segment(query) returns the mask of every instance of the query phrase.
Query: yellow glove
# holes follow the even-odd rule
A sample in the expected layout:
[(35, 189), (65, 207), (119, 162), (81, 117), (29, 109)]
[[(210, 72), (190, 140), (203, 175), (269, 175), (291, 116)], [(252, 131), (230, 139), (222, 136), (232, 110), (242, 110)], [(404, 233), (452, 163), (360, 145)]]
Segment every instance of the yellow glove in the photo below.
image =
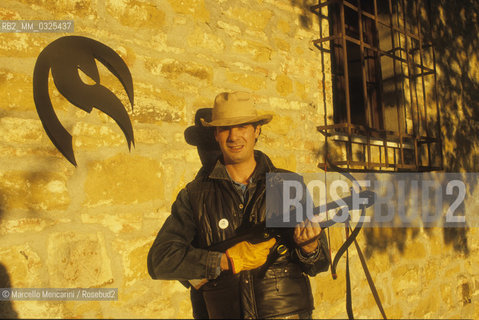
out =
[(270, 248), (275, 244), (276, 240), (275, 238), (270, 239), (270, 240), (256, 244), (245, 241), (238, 243), (226, 251), (226, 254), (231, 264), (233, 273), (235, 274), (240, 272), (244, 270), (249, 270), (257, 268), (264, 264), (266, 261), (270, 251)]

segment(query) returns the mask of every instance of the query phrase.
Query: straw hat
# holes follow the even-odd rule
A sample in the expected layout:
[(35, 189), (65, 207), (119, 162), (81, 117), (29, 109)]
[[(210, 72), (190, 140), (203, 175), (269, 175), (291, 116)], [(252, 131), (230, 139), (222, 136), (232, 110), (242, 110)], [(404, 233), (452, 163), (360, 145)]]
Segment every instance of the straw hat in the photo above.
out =
[(224, 92), (216, 95), (214, 106), (212, 110), (212, 121), (208, 122), (201, 118), (201, 123), (207, 127), (226, 126), (230, 126), (248, 123), (260, 122), (263, 124), (270, 122), (272, 118), (271, 114), (258, 115), (258, 114), (255, 108), (252, 96), (246, 92)]

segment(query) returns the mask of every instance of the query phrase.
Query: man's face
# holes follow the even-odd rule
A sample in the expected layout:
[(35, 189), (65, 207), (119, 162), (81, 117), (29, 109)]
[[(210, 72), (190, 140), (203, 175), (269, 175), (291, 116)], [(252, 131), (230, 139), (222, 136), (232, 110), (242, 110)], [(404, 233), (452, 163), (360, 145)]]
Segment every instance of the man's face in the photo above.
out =
[(251, 124), (244, 124), (240, 125), (223, 127), (216, 127), (215, 134), (215, 138), (218, 143), (224, 158), (225, 164), (239, 164), (248, 161), (252, 158), (254, 158), (254, 151), (255, 141), (258, 137), (260, 133), (260, 127), (259, 125), (255, 127)]

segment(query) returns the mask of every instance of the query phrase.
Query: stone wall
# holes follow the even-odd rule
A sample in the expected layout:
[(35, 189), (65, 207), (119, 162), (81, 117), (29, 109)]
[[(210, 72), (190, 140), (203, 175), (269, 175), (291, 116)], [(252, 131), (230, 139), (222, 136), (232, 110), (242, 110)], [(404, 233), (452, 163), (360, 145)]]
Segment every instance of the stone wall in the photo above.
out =
[[(101, 83), (114, 92), (128, 108), (135, 135), (135, 147), (129, 152), (124, 136), (114, 121), (95, 109), (90, 115), (73, 106), (61, 96), (50, 80), (50, 97), (60, 119), (72, 136), (78, 166), (74, 167), (56, 150), (44, 131), (35, 109), (32, 92), (32, 75), (37, 56), (46, 45), (65, 34), (51, 33), (0, 33), (0, 257), (1, 285), (22, 288), (61, 287), (119, 288), (119, 300), (111, 302), (51, 301), (13, 301), (11, 305), (1, 305), (0, 316), (26, 318), (190, 318), (191, 314), (188, 291), (176, 281), (151, 281), (146, 269), (146, 255), (179, 190), (194, 177), (201, 165), (196, 148), (186, 143), (183, 132), (194, 123), (196, 109), (211, 107), (214, 96), (221, 91), (244, 90), (254, 93), (262, 112), (274, 113), (274, 121), (264, 127), (257, 148), (268, 153), (277, 166), (300, 172), (317, 172), (323, 140), (315, 127), (324, 123), (324, 108), (331, 108), (330, 84), (322, 78), (330, 78), (330, 62), (323, 63), (312, 42), (318, 35), (319, 25), (308, 8), (314, 1), (277, 0), (167, 0), (69, 0), (47, 1), (3, 0), (0, 9), (0, 20), (72, 19), (75, 23), (75, 34), (93, 38), (113, 48), (128, 65), (134, 81), (135, 101), (132, 111), (120, 82), (99, 63)], [(479, 252), (477, 228), (455, 233), (438, 229), (367, 230), (359, 237), (388, 316), (392, 318), (479, 318), (477, 303), (479, 291)], [(313, 316), (319, 318), (346, 318), (344, 266), (343, 262), (338, 268), (339, 280), (332, 280), (330, 273), (320, 274), (312, 280), (316, 306)], [(357, 255), (351, 250), (354, 313), (361, 318), (376, 318), (380, 315), (369, 292)], [(477, 169), (477, 145), (477, 120), (461, 126), (469, 139), (468, 152), (453, 153), (461, 137), (445, 131), (445, 153), (459, 157), (459, 167), (449, 166), (452, 171)], [(477, 65), (465, 83), (460, 71), (455, 75), (464, 97), (471, 97), (478, 84)], [(331, 233), (333, 255), (343, 240), (342, 231), (336, 228)], [(456, 93), (442, 103), (447, 114)], [(460, 106), (464, 110), (475, 105), (464, 98)], [(477, 52), (464, 50), (473, 61), (477, 61)], [(478, 19), (474, 10), (463, 14)], [(447, 9), (443, 23), (451, 23)], [(463, 112), (458, 118), (459, 123), (468, 116)], [(441, 79), (446, 79), (447, 70), (442, 69)], [(92, 80), (82, 74), (85, 83)]]

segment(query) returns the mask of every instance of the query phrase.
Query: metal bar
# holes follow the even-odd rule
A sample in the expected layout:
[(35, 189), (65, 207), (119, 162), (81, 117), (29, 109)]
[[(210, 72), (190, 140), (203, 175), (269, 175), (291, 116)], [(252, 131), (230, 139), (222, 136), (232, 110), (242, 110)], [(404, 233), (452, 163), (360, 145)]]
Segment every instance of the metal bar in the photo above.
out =
[[(351, 124), (351, 128), (360, 130), (364, 132), (368, 130), (375, 133), (392, 136), (397, 136), (396, 132), (387, 130), (376, 129), (372, 128), (368, 128), (362, 125), (355, 124)], [(347, 123), (339, 123), (331, 125), (317, 126), (318, 131), (319, 130), (328, 130), (342, 128), (347, 128), (348, 127)], [(414, 136), (413, 135), (403, 134), (404, 138), (405, 137), (413, 138)]]
[[(416, 107), (417, 121), (418, 135), (422, 135), (421, 134), (423, 130), (423, 114), (419, 104), (419, 99), (418, 95), (417, 82), (418, 77), (416, 75), (416, 68), (414, 67), (415, 59), (414, 55), (410, 53), (410, 61), (412, 61), (413, 67), (412, 65), (413, 70), (412, 71), (413, 73), (409, 75), (408, 80), (413, 83), (413, 95), (415, 98)], [(412, 46), (412, 41), (411, 44)]]
[[(416, 169), (416, 166), (413, 164), (392, 164), (387, 168), (413, 169)], [(356, 166), (363, 167), (365, 166), (367, 162), (361, 161), (349, 161), (350, 165), (352, 166)], [(385, 165), (380, 162), (372, 162), (371, 164), (371, 168), (378, 167), (385, 167), (383, 166)], [(343, 160), (335, 161), (335, 165), (341, 166), (342, 165), (346, 165), (349, 163), (348, 162)], [(351, 168), (351, 171), (363, 171), (366, 169), (359, 169)], [(326, 163), (320, 163), (319, 162), (318, 167), (324, 168), (325, 164)], [(326, 167), (330, 168), (329, 166)], [(368, 171), (370, 170), (369, 168)]]
[(337, 123), (339, 124), (327, 125), (321, 126), (317, 126), (318, 130), (326, 130), (340, 128), (345, 128), (347, 127), (347, 123)]
[[(311, 6), (310, 9), (312, 12), (319, 15), (320, 13), (320, 9), (331, 4), (335, 2), (338, 2), (338, 0), (328, 0), (328, 1), (320, 3), (321, 4)], [(315, 11), (318, 10), (318, 12)]]
[[(413, 95), (411, 82), (409, 79), (409, 90), (411, 102), (411, 109), (413, 120), (413, 131), (416, 136), (420, 135), (416, 122), (414, 118), (413, 99)], [(413, 72), (410, 61), (409, 50), (408, 39), (406, 35), (405, 41), (406, 53), (406, 57), (408, 69), (408, 75), (414, 74), (413, 73)], [(403, 27), (406, 32), (407, 26), (406, 14), (405, 9), (406, 9), (404, 0), (401, 1), (402, 5)], [(415, 140), (415, 159), (416, 167), (419, 167), (419, 154), (417, 146), (417, 140)], [(416, 110), (417, 108), (417, 102), (416, 104)], [(419, 114), (417, 114), (417, 117), (419, 117)]]
[[(408, 63), (406, 62), (408, 61), (400, 56), (399, 57), (392, 53), (390, 52), (400, 51), (404, 51), (406, 55), (407, 54), (406, 50), (403, 49), (405, 48), (396, 48), (386, 51), (384, 51), (380, 49), (370, 45), (367, 43), (363, 43), (363, 46), (368, 49), (372, 50), (372, 51), (380, 53), (381, 56), (386, 56), (404, 63)], [(433, 69), (417, 64), (414, 61), (410, 63), (415, 67), (423, 69), (421, 70), (426, 70), (429, 72), (433, 72)], [(346, 36), (346, 40), (356, 44), (360, 46), (360, 41), (347, 35)]]
[[(407, 28), (402, 29), (393, 25), (383, 22), (374, 15), (364, 11), (361, 13), (369, 18), (376, 20), (378, 23), (389, 28), (392, 28), (393, 30), (398, 32), (404, 35), (406, 35), (414, 39), (419, 40), (420, 36), (419, 34), (417, 35), (412, 32), (408, 31)], [(346, 1), (345, 0), (344, 5), (357, 12), (359, 11), (358, 7), (353, 5), (353, 4)], [(338, 0), (336, 0), (331, 1), (334, 2)]]
[[(421, 31), (422, 27), (420, 19), (420, 4), (421, 6), (423, 1), (419, 0), (417, 4), (416, 10), (417, 22), (418, 26), (419, 42), (420, 65), (423, 65), (423, 44), (421, 35), (422, 33)], [(424, 123), (426, 134), (426, 136), (429, 136), (428, 120), (427, 103), (427, 98), (425, 82), (424, 76), (422, 76), (421, 79), (423, 94), (423, 98), (424, 114), (425, 112), (424, 119)], [(427, 144), (428, 160), (429, 166), (432, 166), (431, 151), (430, 144)], [(421, 73), (424, 74), (424, 72)]]
[(350, 103), (349, 80), (348, 60), (347, 49), (347, 44), (345, 35), (346, 35), (345, 23), (344, 0), (340, 0), (340, 14), (341, 28), (341, 32), (343, 36), (342, 38), (344, 66), (344, 73), (346, 104), (347, 113), (348, 135), (349, 142), (347, 152), (348, 169), (350, 168), (349, 163), (351, 160), (352, 149), (351, 142), (351, 120)]
[(316, 45), (318, 44), (314, 44), (315, 47), (319, 50), (324, 53), (330, 53), (331, 55), (332, 51), (333, 50), (322, 48), (323, 47)]
[[(361, 13), (371, 19), (377, 20), (377, 22), (385, 26), (393, 28), (393, 30), (397, 31), (417, 40), (419, 40), (420, 35), (419, 34), (417, 35), (412, 32), (410, 32), (406, 29), (401, 29), (393, 25), (388, 25), (388, 24), (381, 21), (374, 15), (364, 11)], [(359, 10), (359, 6), (356, 6), (346, 1), (344, 6), (346, 6), (353, 10), (358, 12)], [(358, 0), (359, 5), (361, 0)]]
[[(374, 127), (374, 122), (372, 110), (368, 96), (366, 80), (366, 68), (364, 58), (364, 49), (363, 28), (362, 19), (361, 0), (358, 1), (358, 6), (357, 10), (358, 14), (359, 34), (360, 58), (361, 68), (362, 78), (361, 76), (362, 81), (363, 97), (363, 102), (365, 106), (366, 110), (367, 118), (367, 127)], [(368, 141), (367, 145), (368, 161), (370, 161), (370, 157), (371, 153), (370, 151), (369, 136), (369, 131), (367, 131), (367, 141)]]
[[(384, 56), (387, 56), (393, 59), (400, 61), (407, 64), (407, 60), (401, 57), (399, 57), (392, 53), (391, 52), (399, 50), (400, 51), (405, 51), (406, 53), (407, 54), (406, 50), (403, 49), (405, 48), (394, 48), (388, 51), (384, 51), (380, 49), (370, 45), (367, 43), (363, 43), (363, 46), (368, 49), (372, 50), (379, 53)], [(418, 64), (417, 65), (414, 61), (410, 63), (415, 67), (420, 68), (423, 70), (427, 70), (427, 71), (432, 73), (434, 69), (431, 69), (422, 65)], [(345, 37), (347, 41), (349, 41), (358, 45), (360, 45), (360, 40), (354, 38), (350, 36), (346, 35)], [(323, 40), (325, 41), (330, 40), (332, 39), (326, 39), (328, 40)], [(341, 36), (343, 35), (338, 35)], [(316, 41), (318, 40), (313, 40)]]
[[(367, 73), (366, 66), (364, 57), (365, 55), (364, 48), (363, 25), (363, 21), (361, 4), (361, 0), (358, 0), (358, 16), (360, 48), (360, 59), (362, 75), (363, 99), (364, 104), (366, 108), (368, 127), (375, 127), (374, 114), (373, 110), (372, 105), (368, 96), (367, 80), (369, 73), (369, 67)], [(367, 152), (367, 164), (366, 168), (368, 169), (370, 168), (369, 164), (371, 161), (371, 159), (370, 130), (367, 130), (367, 142), (366, 146)]]
[[(318, 44), (320, 45), (321, 57), (321, 63), (323, 68), (322, 72), (323, 76), (323, 84), (325, 83), (326, 77), (324, 70), (325, 61), (324, 54), (323, 41)], [(324, 85), (322, 87), (323, 91), (324, 113), (324, 124), (327, 125), (328, 118), (327, 117), (327, 110), (326, 93), (326, 89)], [(329, 153), (328, 146), (328, 137), (325, 133), (324, 138), (324, 149), (323, 158), (325, 164), (327, 161), (327, 157)], [(319, 33), (322, 37), (323, 33), (322, 19), (321, 21), (322, 14), (321, 11), (322, 7), (318, 9), (319, 23)], [(316, 43), (313, 44), (317, 47), (319, 45)], [(328, 51), (331, 53), (334, 51), (330, 50)], [(326, 167), (324, 167), (325, 173), (326, 171)], [(325, 2), (328, 3), (329, 1)], [(317, 0), (320, 1), (322, 0)], [(331, 43), (330, 46), (331, 48)], [(325, 178), (326, 180), (326, 175)]]
[[(441, 119), (439, 103), (438, 97), (437, 82), (436, 64), (435, 53), (434, 47), (432, 47), (433, 63), (433, 67), (435, 72), (434, 75), (434, 82), (436, 106), (437, 120), (437, 137), (439, 140), (440, 168), (443, 169), (444, 165), (442, 142), (441, 129)], [(432, 20), (430, 17), (429, 22), (429, 26), (431, 34), (432, 34)], [(428, 0), (428, 6), (430, 14), (432, 12), (431, 8), (431, 4), (430, 0)]]
[[(407, 103), (405, 95), (405, 84), (403, 80), (401, 83), (401, 88), (403, 95), (402, 97), (403, 103), (404, 120), (405, 128), (404, 128), (406, 133), (410, 131), (409, 130), (407, 120)], [(398, 26), (399, 24), (400, 18), (398, 6), (398, 2), (396, 1), (395, 0), (396, 9), (397, 13), (395, 18), (396, 18)], [(404, 76), (404, 68), (403, 63), (400, 63), (401, 74)], [(398, 43), (400, 47), (402, 45), (401, 40), (401, 34), (398, 34)], [(407, 60), (401, 60), (405, 63), (407, 63)], [(402, 57), (402, 51), (400, 50), (401, 59)], [(414, 131), (412, 132), (413, 136), (415, 135)]]
[[(347, 1), (344, 1), (344, 5), (354, 10), (354, 11), (358, 11), (358, 7), (355, 6), (351, 3)], [(362, 0), (358, 0), (358, 4), (360, 1)]]
[(335, 40), (342, 37), (342, 34), (337, 34), (339, 35), (334, 35), (323, 38), (316, 39), (314, 40), (313, 41), (314, 44), (322, 43), (328, 41)]
[[(398, 130), (400, 143), (400, 158), (401, 164), (405, 164), (404, 157), (403, 134), (403, 130), (401, 120), (401, 114), (400, 110), (401, 108), (401, 104), (399, 98), (399, 88), (398, 84), (396, 67), (396, 63), (395, 59), (392, 60), (393, 68), (395, 92), (396, 101), (397, 119)], [(389, 0), (389, 14), (390, 26), (393, 27), (393, 17), (392, 4), (391, 0)], [(395, 47), (394, 38), (394, 31), (391, 27), (391, 47), (393, 48)]]
[(392, 30), (400, 33), (404, 35), (406, 35), (417, 40), (419, 36), (406, 30), (405, 32), (403, 29), (401, 29), (393, 25), (390, 25), (381, 21), (382, 20), (378, 20), (378, 23), (382, 25), (392, 29)]
[(425, 72), (416, 74), (414, 77), (415, 78), (424, 77), (426, 76), (435, 74), (435, 72), (433, 71), (429, 71), (431, 72)]
[[(407, 61), (401, 57), (396, 56), (395, 53), (391, 53), (391, 52), (400, 51), (404, 51), (406, 55), (407, 53), (404, 48), (398, 47), (400, 48), (394, 48), (390, 50), (386, 51), (379, 50), (379, 52), (383, 55), (387, 56), (402, 62), (407, 63)], [(427, 71), (432, 73), (433, 71), (433, 69), (431, 69), (420, 64), (416, 64), (414, 61), (412, 63), (414, 67), (420, 68), (422, 71), (427, 70)]]
[[(384, 107), (384, 103), (378, 98), (383, 96), (383, 86), (382, 75), (381, 64), (380, 60), (381, 56), (378, 52), (374, 52), (375, 58), (376, 76), (375, 76), (378, 83), (377, 88), (379, 92), (379, 96), (380, 97), (376, 97), (378, 105), (380, 103), (381, 112), (381, 116), (384, 117), (385, 112)], [(380, 45), (380, 41), (378, 33), (379, 32), (378, 23), (378, 15), (377, 0), (373, 0), (374, 9), (375, 35), (373, 38), (373, 43), (380, 51), (381, 49)], [(387, 139), (387, 135), (384, 135), (383, 145), (384, 149), (385, 163), (386, 169), (389, 164), (388, 154)], [(381, 163), (381, 152), (380, 153), (379, 159)], [(379, 147), (379, 152), (381, 149)]]

